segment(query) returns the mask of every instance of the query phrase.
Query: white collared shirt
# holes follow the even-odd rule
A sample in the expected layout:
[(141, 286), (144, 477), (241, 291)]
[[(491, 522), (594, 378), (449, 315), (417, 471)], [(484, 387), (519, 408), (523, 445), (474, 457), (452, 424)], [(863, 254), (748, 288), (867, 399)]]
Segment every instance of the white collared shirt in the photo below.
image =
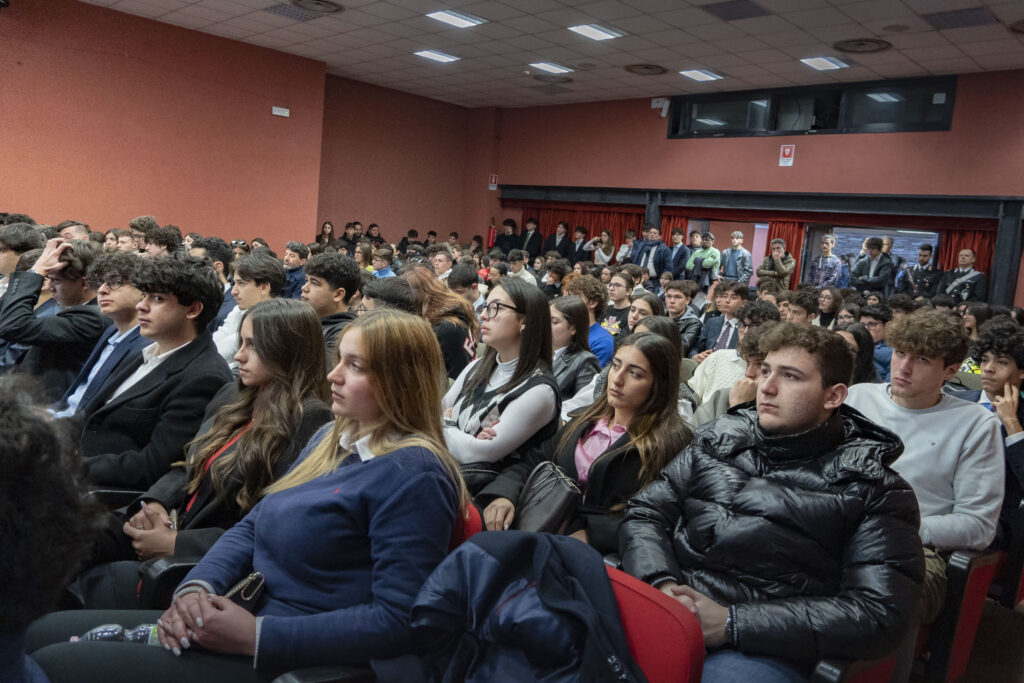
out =
[(151, 344), (142, 350), (143, 362), (141, 366), (118, 387), (107, 402), (112, 401), (142, 380), (149, 374), (153, 372), (157, 367), (173, 354), (188, 345), (191, 341), (158, 355), (158, 343)]

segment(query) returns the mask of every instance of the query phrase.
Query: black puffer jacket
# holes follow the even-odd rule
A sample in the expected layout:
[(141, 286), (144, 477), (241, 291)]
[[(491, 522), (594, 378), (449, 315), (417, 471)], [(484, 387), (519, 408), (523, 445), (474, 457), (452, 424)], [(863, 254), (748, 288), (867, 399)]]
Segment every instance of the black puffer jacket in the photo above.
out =
[(632, 499), (619, 534), (625, 570), (649, 583), (667, 577), (694, 588), (722, 605), (735, 605), (736, 644), (742, 652), (793, 659), (875, 658), (892, 649), (906, 629), (924, 573), (917, 501), (910, 486), (888, 467), (904, 449), (899, 438), (845, 405), (824, 424), (799, 435), (774, 436), (761, 431), (752, 402), (731, 408), (724, 416), (697, 429), (693, 443), (664, 469), (660, 478)]

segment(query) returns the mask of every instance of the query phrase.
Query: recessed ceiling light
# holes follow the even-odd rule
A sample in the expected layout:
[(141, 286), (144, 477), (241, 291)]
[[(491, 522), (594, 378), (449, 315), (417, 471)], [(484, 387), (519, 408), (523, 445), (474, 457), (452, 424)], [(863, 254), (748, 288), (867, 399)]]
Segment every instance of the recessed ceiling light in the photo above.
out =
[(893, 103), (901, 101), (903, 98), (897, 95), (886, 93), (868, 93), (868, 97), (877, 102), (882, 103)]
[(708, 70), (689, 70), (685, 71), (680, 71), (679, 74), (696, 81), (710, 81), (723, 79), (724, 77)]
[(422, 51), (414, 52), (415, 55), (438, 62), (447, 63), (457, 61), (461, 58), (459, 58), (449, 54), (434, 50), (426, 50)]
[(717, 119), (711, 118), (697, 118), (696, 121), (703, 124), (713, 126), (722, 126), (726, 123)]
[(540, 62), (536, 63), (531, 63), (530, 66), (536, 69), (553, 74), (561, 74), (570, 73), (574, 70), (572, 69), (560, 66), (559, 65), (547, 62)]
[(429, 12), (426, 16), (458, 28), (467, 28), (485, 23), (485, 20), (471, 15), (450, 10), (444, 10), (430, 13)]
[(849, 67), (850, 65), (834, 57), (816, 57), (802, 59), (799, 61), (819, 71), (840, 69)]
[(569, 30), (588, 38), (600, 41), (621, 37), (623, 34), (614, 30), (593, 24), (570, 26)]

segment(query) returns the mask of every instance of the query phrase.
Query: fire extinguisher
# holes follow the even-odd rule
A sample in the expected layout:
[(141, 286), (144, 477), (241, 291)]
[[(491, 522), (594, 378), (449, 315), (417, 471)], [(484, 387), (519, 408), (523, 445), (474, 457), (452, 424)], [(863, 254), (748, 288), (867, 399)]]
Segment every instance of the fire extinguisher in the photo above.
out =
[(496, 229), (494, 219), (492, 216), (490, 225), (488, 229), (487, 244), (488, 249), (493, 248), (496, 237)]

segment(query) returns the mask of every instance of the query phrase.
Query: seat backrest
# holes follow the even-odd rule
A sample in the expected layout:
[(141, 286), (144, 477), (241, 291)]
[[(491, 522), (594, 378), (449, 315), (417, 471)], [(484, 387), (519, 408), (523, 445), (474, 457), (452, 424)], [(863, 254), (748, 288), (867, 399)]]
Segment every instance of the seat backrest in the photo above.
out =
[(449, 551), (453, 550), (476, 533), (482, 531), (483, 527), (482, 518), (478, 509), (471, 503), (467, 503), (464, 511), (458, 517), (452, 533)]
[(695, 616), (681, 604), (656, 589), (617, 569), (606, 567), (615, 595), (628, 646), (634, 659), (650, 683), (681, 683), (701, 681), (704, 655), (704, 644), (701, 628)]
[(682, 358), (680, 364), (680, 382), (687, 382), (693, 375), (698, 365), (697, 362), (690, 358)]

